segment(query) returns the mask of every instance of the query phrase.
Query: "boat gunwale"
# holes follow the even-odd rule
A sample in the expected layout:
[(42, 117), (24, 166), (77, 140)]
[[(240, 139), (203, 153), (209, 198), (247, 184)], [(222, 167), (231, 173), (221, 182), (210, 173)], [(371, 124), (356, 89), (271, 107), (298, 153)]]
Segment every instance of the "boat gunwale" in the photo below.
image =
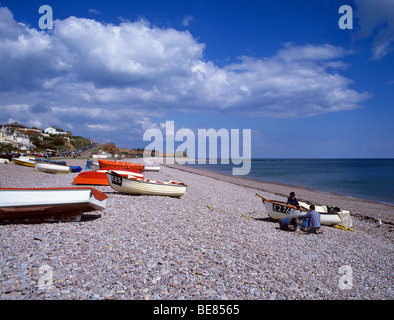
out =
[(175, 187), (187, 187), (187, 185), (183, 183), (174, 181), (158, 181), (152, 180), (136, 177), (132, 177), (131, 175), (127, 177), (121, 175), (111, 170), (107, 170), (106, 174), (122, 176), (122, 178), (126, 178), (126, 180), (134, 182), (145, 183), (147, 183), (155, 185), (161, 185)]
[(0, 191), (86, 191), (90, 191), (94, 197), (96, 199), (100, 201), (107, 199), (108, 197), (105, 193), (101, 191), (94, 188), (88, 187), (75, 187), (63, 188), (60, 187), (56, 188), (0, 188)]
[[(291, 205), (289, 205), (283, 201), (277, 200), (270, 200), (258, 195), (258, 196), (262, 198), (263, 203), (265, 204), (265, 201), (269, 202), (269, 203), (282, 205), (288, 208), (294, 209), (295, 208)], [(322, 212), (315, 210), (321, 215), (338, 215), (339, 212)], [(299, 208), (295, 209), (300, 211), (300, 212), (304, 211), (305, 212), (310, 212), (307, 210), (302, 208), (298, 209)], [(344, 210), (345, 209), (340, 208), (341, 210), (340, 212)]]

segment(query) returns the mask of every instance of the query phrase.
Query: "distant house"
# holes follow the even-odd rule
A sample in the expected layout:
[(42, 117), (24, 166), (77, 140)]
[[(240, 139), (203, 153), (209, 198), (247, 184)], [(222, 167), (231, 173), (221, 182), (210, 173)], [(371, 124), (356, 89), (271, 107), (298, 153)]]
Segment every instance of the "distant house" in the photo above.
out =
[(32, 147), (34, 148), (35, 146), (31, 144), (30, 139), (31, 138), (27, 135), (26, 135), (19, 131), (16, 131), (15, 134), (17, 147), (21, 150), (28, 150)]
[(17, 123), (19, 122), (15, 122), (13, 123), (5, 124), (4, 127), (11, 129), (27, 129), (27, 127), (22, 124)]
[(67, 134), (67, 132), (62, 129), (58, 128), (54, 126), (50, 127), (49, 127), (44, 130), (45, 133), (49, 134), (62, 135), (66, 136)]
[(6, 141), (7, 135), (7, 129), (4, 125), (0, 125), (0, 141)]
[(97, 154), (93, 154), (92, 157), (93, 158), (99, 158), (101, 159), (110, 158), (112, 154), (108, 153), (104, 151), (100, 152), (102, 153)]
[(37, 131), (36, 132), (42, 133), (42, 129), (41, 129), (37, 127), (34, 127), (34, 126), (30, 129), (29, 130)]
[(35, 146), (31, 144), (29, 136), (20, 131), (20, 129), (22, 129), (26, 128), (25, 126), (15, 123), (16, 124), (12, 124), (1, 126), (0, 127), (0, 142), (6, 143), (10, 143), (15, 147), (21, 150), (27, 150), (31, 148), (34, 148)]
[(43, 140), (43, 135), (41, 130), (39, 130), (39, 131), (32, 128), (33, 129), (24, 130), (23, 132), (24, 134), (29, 136), (30, 138), (35, 137), (37, 137), (39, 140)]

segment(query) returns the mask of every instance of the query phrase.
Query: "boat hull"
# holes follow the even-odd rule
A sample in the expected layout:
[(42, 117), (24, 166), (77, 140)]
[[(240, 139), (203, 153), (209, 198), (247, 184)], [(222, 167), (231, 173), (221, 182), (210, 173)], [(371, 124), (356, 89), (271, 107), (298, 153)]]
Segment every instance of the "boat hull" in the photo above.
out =
[[(107, 170), (99, 170), (97, 171), (88, 171), (80, 173), (75, 179), (74, 178), (73, 184), (80, 185), (104, 185), (109, 186), (110, 184), (109, 182), (106, 174)], [(125, 177), (132, 176), (143, 178), (143, 174), (139, 171), (125, 170), (116, 170), (115, 172)]]
[(100, 168), (101, 169), (114, 170), (112, 169), (123, 170), (123, 169), (130, 170), (136, 170), (143, 171), (144, 169), (144, 165), (142, 164), (128, 163), (129, 162), (116, 161), (108, 160), (98, 159), (98, 161)]
[[(281, 201), (269, 200), (262, 197), (262, 200), (265, 206), (267, 213), (272, 219), (276, 220), (280, 220), (283, 218), (289, 217), (292, 218), (307, 214), (307, 210), (299, 210), (292, 207)], [(321, 212), (317, 210), (320, 215), (320, 221), (321, 225), (335, 225), (344, 223), (339, 213), (335, 213)], [(343, 211), (344, 214), (350, 214), (350, 212)]]
[(50, 163), (41, 162), (35, 164), (35, 170), (41, 172), (57, 174), (67, 174), (71, 172), (71, 170), (69, 166)]
[(46, 163), (50, 163), (60, 165), (67, 165), (66, 162), (67, 161), (55, 161), (57, 160), (44, 159), (40, 157), (36, 157), (35, 160), (37, 162), (42, 163), (40, 162)]
[(30, 223), (81, 221), (82, 213), (93, 211), (105, 209), (107, 196), (100, 191), (93, 188), (0, 188), (0, 223)]
[(131, 163), (127, 162), (117, 161), (108, 160), (98, 159), (98, 164), (99, 162), (100, 169), (113, 170), (129, 170), (150, 171), (159, 171), (161, 167), (150, 167), (146, 166), (143, 164)]
[(145, 195), (154, 195), (176, 197), (180, 197), (184, 195), (186, 191), (187, 186), (185, 184), (174, 182), (161, 182), (135, 178), (126, 178), (116, 174), (112, 172), (107, 172), (107, 176), (111, 187), (115, 190), (119, 192), (130, 194)]
[(31, 167), (35, 167), (35, 162), (36, 164), (35, 160), (30, 159), (26, 158), (25, 159), (15, 158), (17, 159), (12, 159), (13, 162), (17, 165), (21, 165)]

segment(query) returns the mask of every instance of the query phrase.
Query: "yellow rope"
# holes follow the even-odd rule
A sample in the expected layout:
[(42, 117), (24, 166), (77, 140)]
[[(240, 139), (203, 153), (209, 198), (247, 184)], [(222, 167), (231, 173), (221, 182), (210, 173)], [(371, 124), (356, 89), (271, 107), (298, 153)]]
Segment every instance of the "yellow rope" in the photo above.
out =
[(246, 216), (241, 212), (241, 215), (244, 217), (249, 221), (251, 221), (251, 219), (250, 218)]
[(333, 227), (343, 230), (351, 231), (354, 232), (354, 229), (350, 228), (345, 228), (344, 226), (340, 225), (334, 225)]

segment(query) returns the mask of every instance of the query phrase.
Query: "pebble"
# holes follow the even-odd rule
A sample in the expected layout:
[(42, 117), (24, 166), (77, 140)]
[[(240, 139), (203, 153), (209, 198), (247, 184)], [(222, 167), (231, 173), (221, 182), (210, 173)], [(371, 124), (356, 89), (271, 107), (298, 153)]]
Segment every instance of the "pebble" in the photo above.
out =
[[(157, 172), (145, 172), (147, 179), (183, 181), (189, 186), (186, 194), (180, 198), (124, 195), (107, 186), (95, 186), (109, 196), (105, 210), (86, 214), (82, 222), (5, 225), (0, 225), (0, 300), (56, 299), (101, 300), (216, 299), (344, 299), (393, 299), (393, 238), (384, 227), (376, 229), (373, 222), (353, 216), (355, 233), (323, 226), (323, 235), (307, 235), (281, 231), (278, 223), (270, 220), (256, 192), (270, 198), (281, 198), (276, 195), (164, 166)], [(31, 168), (9, 164), (0, 166), (1, 187), (69, 187), (77, 174), (55, 175), (38, 172)], [(68, 163), (84, 167), (85, 160), (69, 159)], [(42, 274), (39, 269), (46, 264), (52, 273)], [(344, 266), (350, 267), (351, 275), (341, 271)], [(352, 280), (350, 285), (342, 281), (347, 275)]]

